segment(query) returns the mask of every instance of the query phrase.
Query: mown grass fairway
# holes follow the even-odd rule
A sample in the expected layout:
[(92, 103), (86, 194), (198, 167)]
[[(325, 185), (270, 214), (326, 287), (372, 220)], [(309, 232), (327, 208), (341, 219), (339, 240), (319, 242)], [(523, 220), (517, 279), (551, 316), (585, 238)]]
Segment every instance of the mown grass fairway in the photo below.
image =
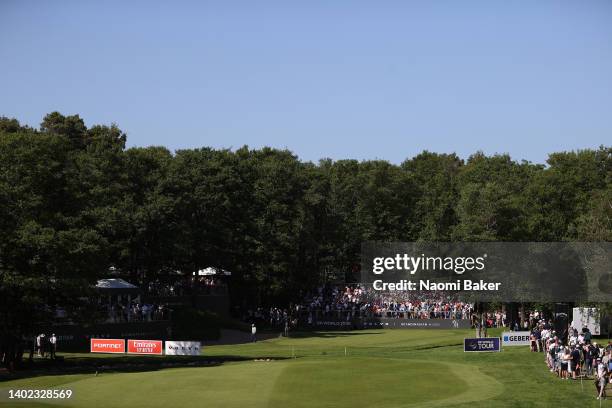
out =
[[(464, 337), (473, 335), (473, 331), (439, 330), (368, 330), (370, 331), (306, 333), (290, 339), (275, 339), (252, 344), (204, 347), (204, 354), (211, 356), (241, 356), (249, 359), (239, 362), (227, 362), (218, 366), (171, 368), (154, 371), (124, 373), (104, 372), (99, 375), (85, 374), (34, 377), (0, 383), (0, 407), (150, 407), (155, 408), (188, 407), (377, 407), (539, 407), (562, 406), (598, 407), (592, 381), (561, 381), (547, 371), (542, 354), (530, 353), (527, 348), (508, 348), (500, 353), (463, 353), (461, 344)], [(23, 402), (7, 401), (7, 389), (44, 389), (53, 387), (74, 390), (74, 396), (70, 401)], [(602, 406), (612, 406), (612, 402), (604, 400)], [(253, 361), (261, 358), (273, 361)], [(125, 357), (107, 356), (112, 359)]]

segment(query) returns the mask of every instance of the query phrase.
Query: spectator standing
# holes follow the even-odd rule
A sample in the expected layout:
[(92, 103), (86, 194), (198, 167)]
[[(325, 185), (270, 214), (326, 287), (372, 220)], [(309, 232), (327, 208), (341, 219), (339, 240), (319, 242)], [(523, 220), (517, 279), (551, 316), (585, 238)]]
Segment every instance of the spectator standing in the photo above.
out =
[(257, 329), (254, 323), (253, 323), (251, 327), (251, 340), (252, 342), (256, 342), (256, 337)]
[(598, 399), (606, 398), (605, 388), (607, 384), (607, 377), (608, 371), (606, 366), (603, 362), (599, 361), (597, 368), (597, 379), (596, 384), (598, 392), (597, 400)]
[(43, 334), (39, 334), (36, 338), (36, 344), (37, 356), (40, 357), (41, 357), (42, 351), (42, 336), (44, 336)]
[(592, 372), (592, 346), (587, 344), (586, 343), (583, 347), (583, 353), (584, 365), (585, 371), (587, 376), (590, 376)]
[(50, 347), (50, 355), (51, 359), (55, 359), (56, 358), (57, 342), (57, 338), (55, 334), (53, 333), (49, 339)]
[(537, 347), (536, 351), (538, 352), (542, 352), (543, 350), (542, 338), (542, 334), (539, 327), (536, 326), (536, 327), (533, 333), (535, 337), (536, 341), (536, 347)]
[(570, 363), (571, 367), (572, 379), (576, 381), (576, 376), (578, 372), (581, 357), (580, 354), (578, 347), (572, 347), (570, 355), (571, 357)]
[(568, 379), (568, 368), (569, 361), (571, 358), (568, 347), (562, 347), (559, 353), (560, 367), (560, 371), (559, 376), (563, 379)]
[(45, 334), (43, 332), (40, 336), (40, 346), (39, 344), (40, 349), (40, 353), (42, 358), (46, 358), (47, 347), (48, 339), (47, 339)]
[(588, 328), (584, 328), (583, 331), (584, 338), (584, 342), (588, 344), (591, 343), (592, 335), (589, 329)]

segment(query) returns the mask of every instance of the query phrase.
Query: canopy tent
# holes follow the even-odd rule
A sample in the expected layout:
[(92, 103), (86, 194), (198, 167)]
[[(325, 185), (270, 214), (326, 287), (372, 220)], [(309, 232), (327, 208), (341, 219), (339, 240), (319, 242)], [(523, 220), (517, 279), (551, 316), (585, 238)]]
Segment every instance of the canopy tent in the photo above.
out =
[[(197, 274), (199, 276), (230, 276), (233, 274), (229, 271), (227, 271), (220, 268), (210, 267), (206, 268), (198, 271)], [(196, 272), (194, 272), (193, 275), (196, 275)]]
[[(109, 278), (107, 279), (101, 279), (97, 281), (96, 288), (98, 295), (99, 305), (107, 308), (109, 313), (109, 321), (116, 321), (116, 316), (113, 311), (113, 305), (122, 305), (121, 308), (126, 307), (128, 311), (133, 301), (140, 303), (141, 301), (141, 291), (139, 287), (119, 278)], [(132, 317), (131, 313), (128, 312), (126, 316), (127, 321), (130, 321)]]
[(104, 279), (98, 280), (96, 285), (96, 289), (102, 292), (108, 293), (119, 294), (137, 294), (141, 291), (138, 287), (122, 279), (116, 278), (112, 278), (110, 279)]

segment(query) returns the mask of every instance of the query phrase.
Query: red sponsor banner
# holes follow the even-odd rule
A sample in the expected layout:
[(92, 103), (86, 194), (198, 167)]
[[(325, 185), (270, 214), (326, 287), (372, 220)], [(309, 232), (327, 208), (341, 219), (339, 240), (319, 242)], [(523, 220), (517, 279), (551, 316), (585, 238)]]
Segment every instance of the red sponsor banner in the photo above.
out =
[(90, 349), (92, 353), (125, 353), (125, 340), (121, 339), (96, 339), (92, 338), (90, 341)]
[(163, 351), (162, 345), (162, 341), (156, 340), (128, 340), (128, 353), (133, 354), (148, 354), (161, 355)]

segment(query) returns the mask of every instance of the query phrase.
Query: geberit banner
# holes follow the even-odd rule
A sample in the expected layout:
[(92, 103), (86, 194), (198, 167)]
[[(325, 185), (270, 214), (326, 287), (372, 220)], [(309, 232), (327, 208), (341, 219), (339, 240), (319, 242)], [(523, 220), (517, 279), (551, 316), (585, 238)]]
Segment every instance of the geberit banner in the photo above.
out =
[(502, 332), (502, 342), (503, 346), (523, 346), (530, 345), (530, 339), (531, 333), (528, 331), (517, 331), (513, 332)]

